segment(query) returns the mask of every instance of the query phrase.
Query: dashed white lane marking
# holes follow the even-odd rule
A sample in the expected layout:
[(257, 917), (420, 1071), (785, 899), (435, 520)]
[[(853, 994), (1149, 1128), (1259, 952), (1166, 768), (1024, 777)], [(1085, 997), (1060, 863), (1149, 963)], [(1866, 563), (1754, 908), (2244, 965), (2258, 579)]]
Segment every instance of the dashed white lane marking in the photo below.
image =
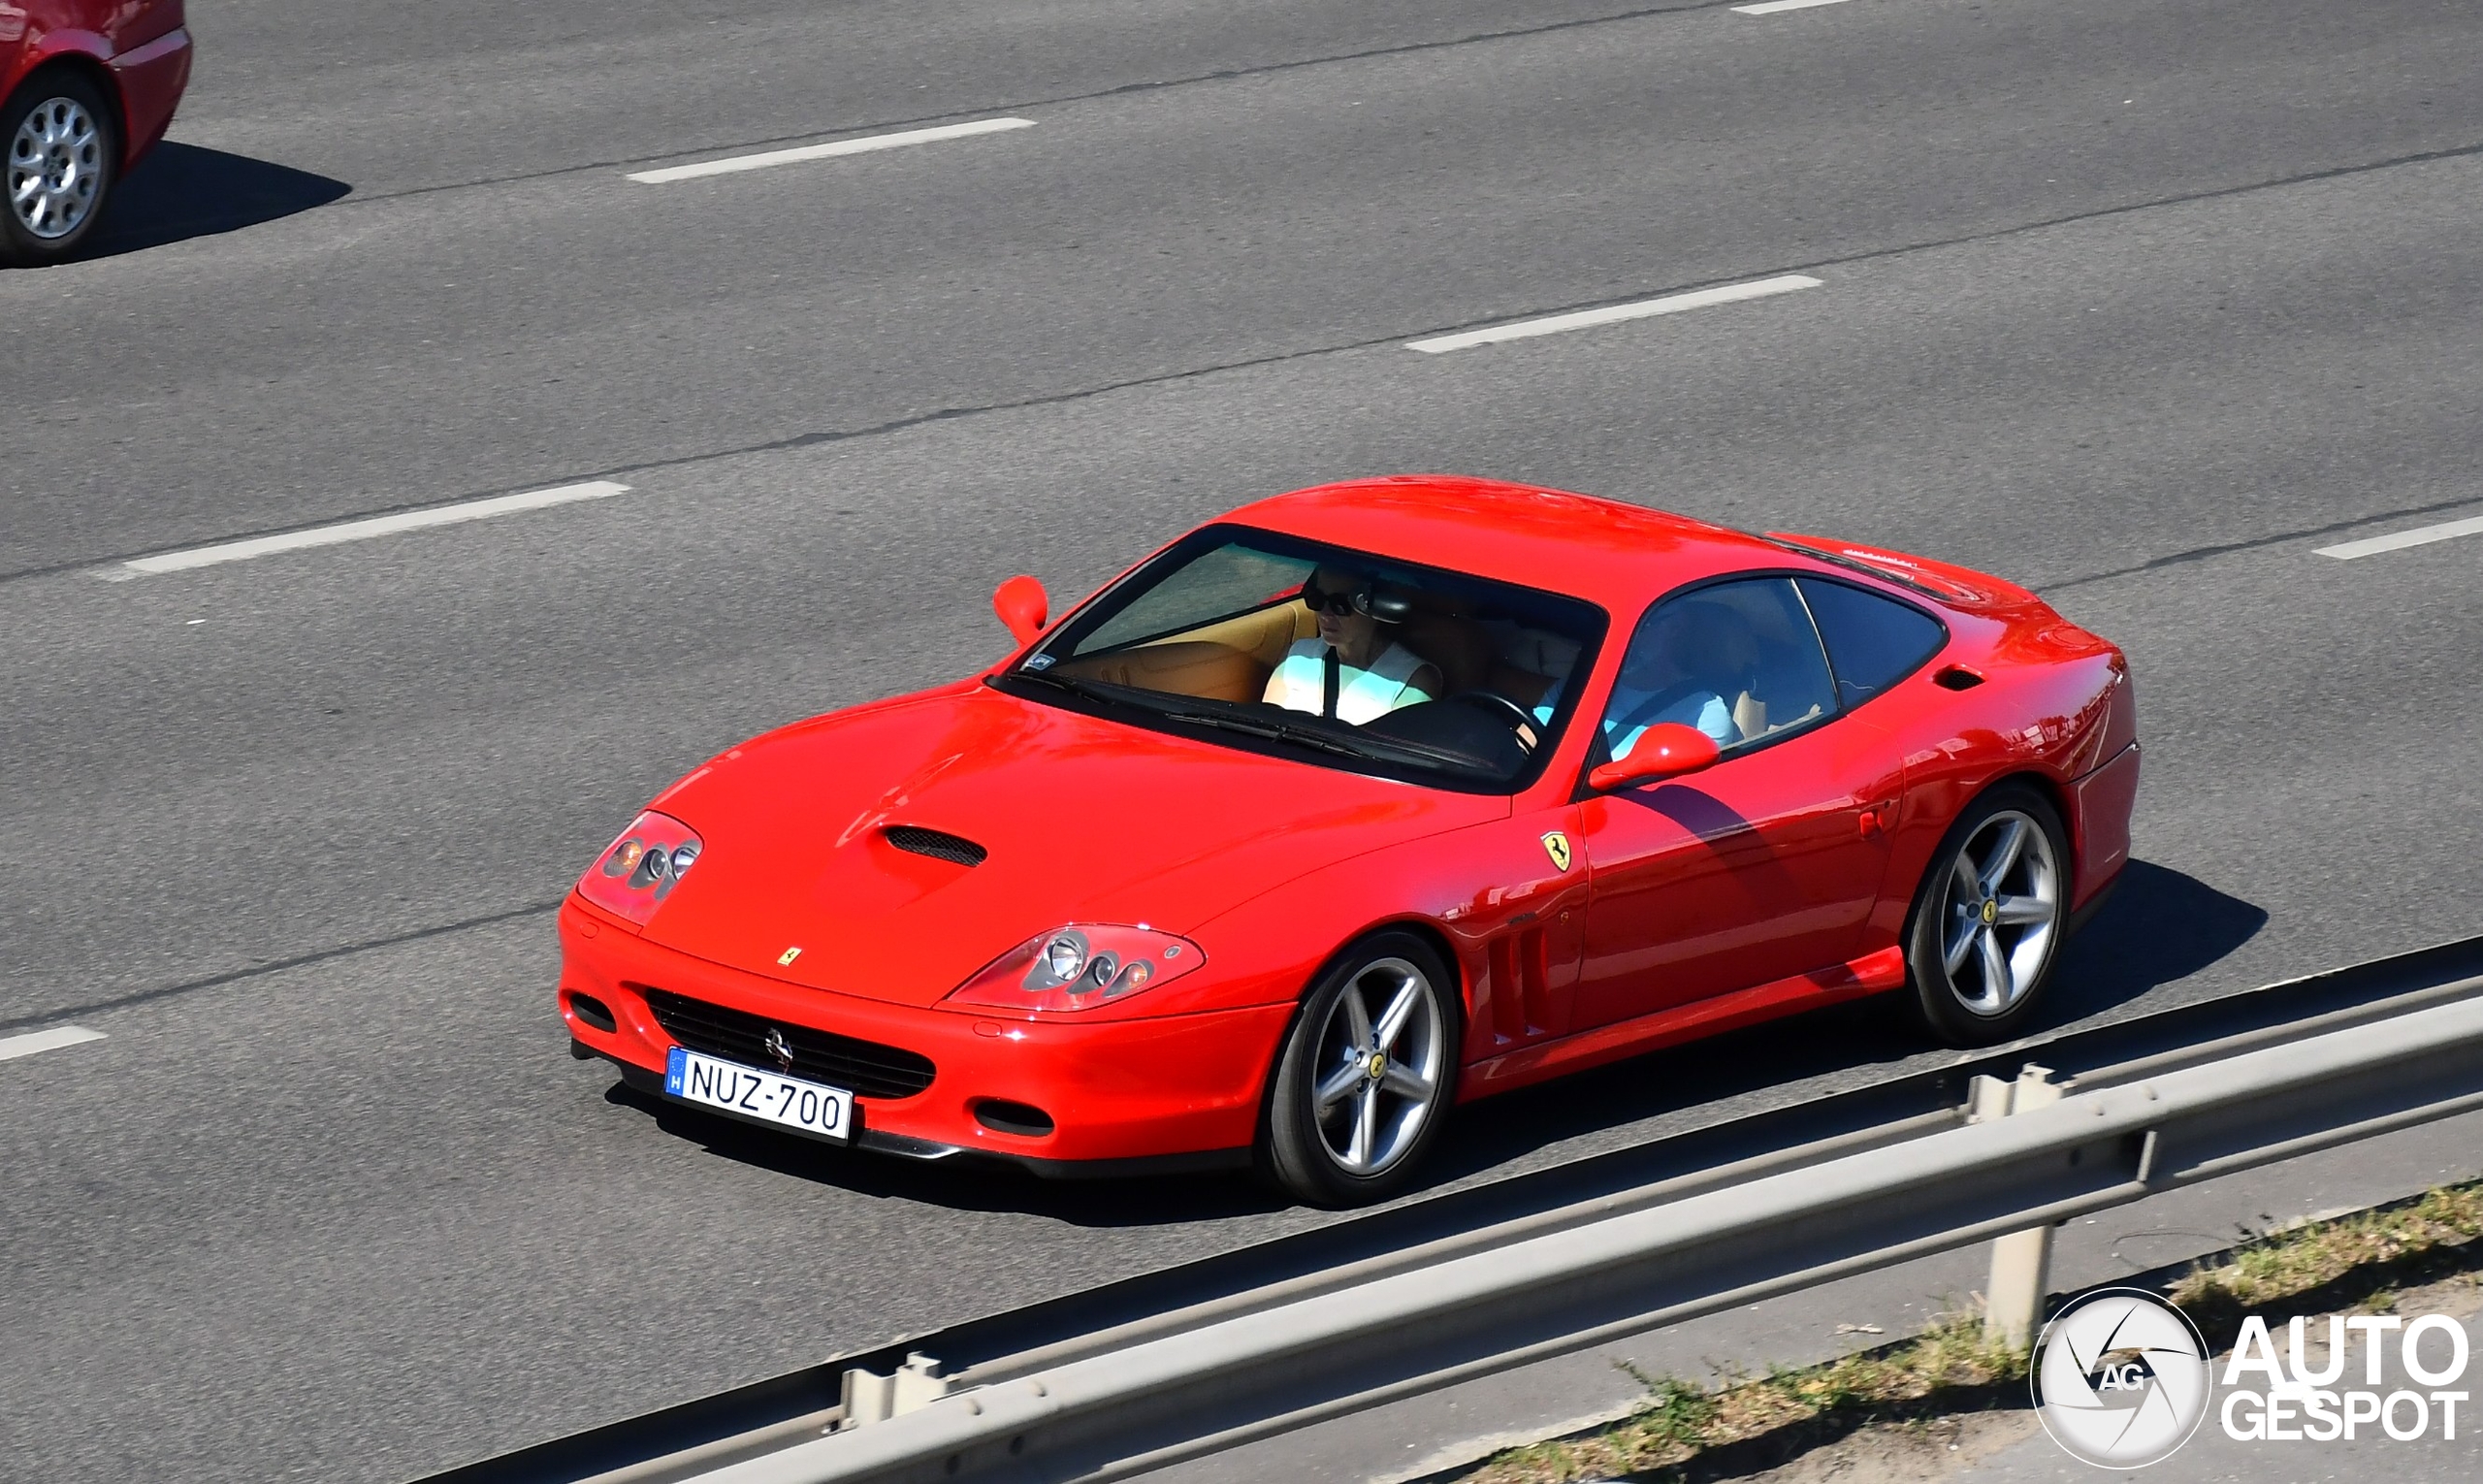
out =
[(131, 560), (99, 574), (113, 580), (188, 569), (306, 548), (356, 541), (403, 532), (483, 519), (623, 494), (630, 487), (610, 481), (594, 481), (541, 490), (489, 498), (261, 537), (248, 538)]
[(1638, 318), (1673, 313), (1716, 305), (1777, 295), (1822, 285), (1822, 280), (1800, 274), (1787, 274), (1760, 280), (1699, 290), (1632, 303), (1556, 315), (1405, 342), (1405, 348), (1435, 354), (1491, 343), (1548, 335)]
[(2472, 517), (2316, 549), (2316, 554), (2342, 560), (2351, 560), (2472, 534), (2483, 533), (2483, 517)]
[(103, 1033), (77, 1026), (61, 1026), (45, 1030), (0, 1039), (0, 1062), (69, 1046), (105, 1039)]
[(1019, 117), (1002, 117), (844, 140), (821, 145), (786, 148), (629, 174), (628, 179), (643, 183), (663, 183), (717, 175), (744, 172), (799, 162), (911, 145), (1035, 126), (1035, 120)]
[(1737, 13), (1757, 16), (1812, 8), (1844, 2), (1844, 0), (1765, 0), (1761, 3), (1729, 7)]

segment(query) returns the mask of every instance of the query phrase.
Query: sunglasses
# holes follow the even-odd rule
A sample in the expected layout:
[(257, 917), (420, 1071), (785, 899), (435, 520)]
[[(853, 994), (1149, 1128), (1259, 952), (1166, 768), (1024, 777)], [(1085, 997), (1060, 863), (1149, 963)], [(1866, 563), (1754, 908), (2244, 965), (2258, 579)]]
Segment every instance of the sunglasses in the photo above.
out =
[(1306, 585), (1301, 592), (1301, 598), (1312, 612), (1342, 616), (1362, 611), (1355, 598), (1360, 595), (1353, 593), (1327, 593)]

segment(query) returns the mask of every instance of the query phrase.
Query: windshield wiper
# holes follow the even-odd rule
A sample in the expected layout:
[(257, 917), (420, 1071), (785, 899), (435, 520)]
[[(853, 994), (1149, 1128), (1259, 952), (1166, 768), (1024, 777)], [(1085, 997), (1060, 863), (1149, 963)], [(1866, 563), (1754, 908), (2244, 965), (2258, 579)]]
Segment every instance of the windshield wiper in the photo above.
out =
[(1278, 721), (1211, 713), (1173, 711), (1164, 714), (1172, 719), (1300, 744), (1338, 755), (1369, 760), (1390, 759), (1440, 766), (1496, 777), (1498, 771), (1475, 758), (1407, 739), (1358, 731), (1348, 738)]
[(1168, 719), (1205, 726), (1241, 732), (1273, 740), (1287, 741), (1342, 756), (1370, 760), (1371, 755), (1344, 740), (1317, 731), (1277, 722), (1205, 712), (1168, 710), (1162, 714)]
[(1040, 671), (1016, 670), (992, 678), (1018, 681), (1046, 686), (1085, 699), (1109, 703), (1129, 704), (1128, 697), (1113, 693), (1122, 688), (1102, 685), (1074, 677)]
[(1370, 734), (1347, 739), (1325, 731), (1272, 719), (1216, 712), (1168, 708), (1155, 703), (1161, 693), (1051, 673), (1020, 671), (998, 677), (1042, 685), (1096, 702), (1133, 707), (1177, 722), (1285, 742), (1362, 761), (1390, 760), (1443, 767), (1485, 776), (1496, 776), (1498, 770), (1468, 756), (1405, 739)]

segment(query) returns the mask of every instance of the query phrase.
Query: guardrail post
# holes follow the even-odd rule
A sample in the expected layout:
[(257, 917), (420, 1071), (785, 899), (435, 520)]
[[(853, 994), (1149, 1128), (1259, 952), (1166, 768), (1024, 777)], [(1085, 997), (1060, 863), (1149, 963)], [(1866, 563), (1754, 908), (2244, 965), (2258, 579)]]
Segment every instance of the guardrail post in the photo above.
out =
[[(2053, 1228), (2048, 1224), (1995, 1239), (1986, 1295), (1985, 1327), (1988, 1335), (2015, 1348), (2029, 1348), (2041, 1320), (2047, 1291)], [(2028, 1063), (2013, 1082), (1980, 1075), (1973, 1080), (1969, 1114), (1976, 1123), (2058, 1103), (2064, 1088), (2051, 1081), (2051, 1069)]]
[(841, 1392), (842, 1427), (846, 1429), (882, 1421), (925, 1405), (947, 1394), (951, 1383), (939, 1375), (940, 1362), (919, 1352), (910, 1352), (902, 1365), (886, 1376), (859, 1367), (843, 1371)]

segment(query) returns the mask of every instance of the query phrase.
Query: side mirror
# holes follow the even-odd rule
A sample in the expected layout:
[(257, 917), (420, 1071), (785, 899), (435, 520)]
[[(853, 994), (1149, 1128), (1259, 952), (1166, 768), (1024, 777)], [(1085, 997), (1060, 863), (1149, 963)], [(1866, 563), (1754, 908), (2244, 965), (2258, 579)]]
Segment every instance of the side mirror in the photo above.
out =
[(1693, 771), (1715, 762), (1721, 754), (1718, 743), (1706, 733), (1682, 723), (1662, 723), (1647, 727), (1627, 757), (1598, 765), (1588, 774), (1588, 786), (1596, 792), (1605, 792)]
[(994, 611), (1019, 645), (1029, 644), (1042, 633), (1048, 621), (1048, 596), (1039, 579), (1021, 574), (1005, 579), (995, 590), (992, 600)]

